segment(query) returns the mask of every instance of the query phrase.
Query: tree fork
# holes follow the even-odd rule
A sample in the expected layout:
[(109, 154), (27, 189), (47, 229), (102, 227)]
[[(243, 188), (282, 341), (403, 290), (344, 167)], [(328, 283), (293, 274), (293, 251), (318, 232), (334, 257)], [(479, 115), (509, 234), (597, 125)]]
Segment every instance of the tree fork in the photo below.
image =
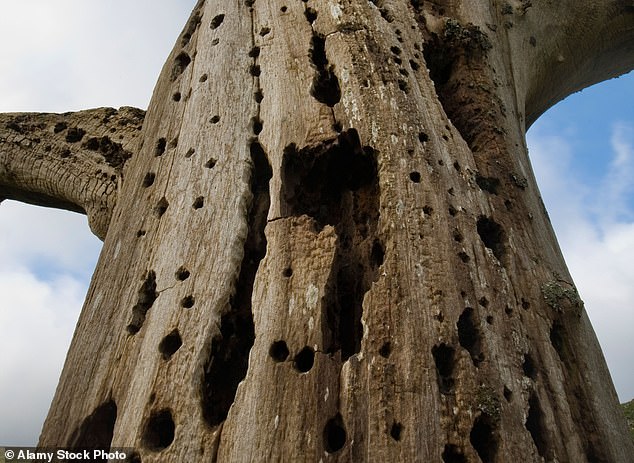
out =
[(527, 156), (524, 129), (543, 111), (570, 92), (632, 68), (633, 7), (626, 1), (594, 2), (492, 1), (475, 5), (446, 0), (433, 2), (395, 0), (199, 1), (162, 72), (144, 122), (142, 148), (126, 164), (104, 246), (39, 445), (135, 447), (141, 461), (486, 461), (630, 461), (634, 451), (602, 354), (566, 268), (540, 198)]

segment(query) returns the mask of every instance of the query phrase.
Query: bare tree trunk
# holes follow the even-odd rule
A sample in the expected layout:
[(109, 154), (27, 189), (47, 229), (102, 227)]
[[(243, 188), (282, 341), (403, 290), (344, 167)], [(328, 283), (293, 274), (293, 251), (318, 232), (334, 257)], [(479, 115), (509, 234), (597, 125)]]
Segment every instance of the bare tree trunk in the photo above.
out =
[(142, 129), (142, 144), (124, 167), (104, 247), (39, 444), (44, 445), (135, 447), (142, 461), (483, 461), (629, 462), (634, 451), (601, 351), (561, 255), (537, 189), (527, 155), (524, 129), (543, 111), (570, 92), (633, 68), (634, 8), (629, 1), (541, 1), (477, 2), (401, 0), (199, 1), (161, 75)]

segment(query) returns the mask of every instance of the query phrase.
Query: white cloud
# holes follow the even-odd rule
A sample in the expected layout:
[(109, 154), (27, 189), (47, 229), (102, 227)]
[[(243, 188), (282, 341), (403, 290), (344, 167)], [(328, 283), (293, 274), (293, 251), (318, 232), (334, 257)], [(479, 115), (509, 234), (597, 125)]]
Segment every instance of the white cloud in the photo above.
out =
[(45, 111), (61, 112), (101, 106), (117, 106), (128, 105), (146, 108), (160, 70), (195, 1), (169, 0), (110, 0), (106, 2), (71, 0), (22, 0), (18, 2), (4, 2), (0, 19), (0, 97), (0, 111)]
[[(107, 2), (84, 0), (21, 0), (16, 2), (4, 2), (0, 16), (0, 112), (36, 111), (41, 112), (63, 112), (102, 106), (118, 107), (125, 105), (146, 108), (155, 83), (162, 66), (196, 0), (111, 0)], [(0, 204), (0, 325), (4, 333), (3, 353), (0, 362), (0, 444), (35, 444), (55, 388), (101, 243), (90, 234), (85, 217), (75, 214), (23, 205), (6, 201)]]
[(0, 324), (3, 334), (2, 379), (0, 383), (1, 410), (0, 431), (0, 443), (16, 445), (31, 445), (35, 443), (52, 397), (75, 325), (78, 312), (87, 289), (72, 277), (60, 276), (48, 283), (38, 281), (27, 269), (14, 269), (9, 272), (0, 270), (0, 292), (2, 299), (0, 314)]
[(52, 398), (101, 244), (90, 232), (85, 217), (78, 214), (6, 201), (0, 205), (0, 314), (0, 326), (3, 332), (3, 354), (0, 358), (0, 444), (23, 445), (34, 445)]
[(51, 209), (26, 205), (13, 201), (5, 201), (0, 206), (0, 271), (8, 271), (17, 266), (27, 266), (42, 276), (49, 269), (70, 272), (76, 275), (84, 275), (92, 271), (102, 243), (88, 231), (87, 219), (83, 215)]
[(632, 208), (627, 205), (628, 199), (634, 191), (634, 146), (634, 127), (623, 123), (615, 124), (611, 139), (611, 146), (615, 154), (609, 165), (609, 169), (598, 195), (599, 200), (596, 206), (598, 213), (602, 215), (605, 222), (613, 222), (621, 219), (630, 220), (634, 219)]
[(634, 342), (631, 337), (634, 324), (634, 267), (631, 262), (634, 248), (634, 211), (631, 205), (632, 182), (634, 171), (634, 131), (631, 126), (619, 124), (613, 129), (612, 142), (613, 154), (608, 171), (599, 183), (601, 187), (597, 192), (578, 182), (570, 173), (575, 159), (568, 142), (561, 136), (546, 136), (535, 131), (528, 134), (531, 158), (540, 189), (571, 273), (582, 297), (603, 350), (621, 401), (631, 400), (634, 396), (634, 371), (631, 367), (634, 356)]

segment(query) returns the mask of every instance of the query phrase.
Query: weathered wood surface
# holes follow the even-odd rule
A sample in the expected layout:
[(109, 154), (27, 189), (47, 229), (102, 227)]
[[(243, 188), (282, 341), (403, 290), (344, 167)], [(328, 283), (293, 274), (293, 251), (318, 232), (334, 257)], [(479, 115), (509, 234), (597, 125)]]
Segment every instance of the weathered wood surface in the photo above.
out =
[(103, 240), (107, 231), (112, 211), (116, 202), (117, 180), (125, 163), (137, 149), (145, 112), (134, 108), (126, 107), (118, 109), (104, 108), (61, 114), (39, 113), (0, 113), (0, 199), (13, 199), (38, 205), (66, 209), (87, 214), (92, 232)]
[(55, 445), (135, 447), (142, 462), (163, 461), (510, 461), (629, 462), (634, 452), (601, 351), (562, 258), (531, 171), (524, 136), (526, 125), (567, 93), (632, 68), (633, 6), (627, 1), (512, 2), (296, 0), (205, 1), (200, 0), (164, 68), (143, 125), (141, 148), (126, 164), (104, 247), (39, 444)]

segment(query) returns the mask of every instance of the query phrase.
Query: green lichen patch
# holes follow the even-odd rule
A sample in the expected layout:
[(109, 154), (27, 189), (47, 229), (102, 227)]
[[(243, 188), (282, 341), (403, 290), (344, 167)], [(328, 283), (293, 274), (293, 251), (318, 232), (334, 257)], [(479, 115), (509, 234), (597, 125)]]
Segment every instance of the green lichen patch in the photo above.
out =
[(478, 50), (485, 52), (491, 49), (492, 47), (488, 37), (479, 27), (472, 24), (463, 25), (454, 19), (448, 19), (445, 24), (444, 33), (444, 38), (446, 42), (458, 45), (462, 45), (465, 49)]
[(579, 316), (584, 306), (576, 288), (574, 286), (559, 280), (551, 280), (541, 286), (542, 295), (547, 304), (556, 311), (562, 313), (571, 311)]
[(510, 177), (514, 185), (523, 190), (525, 190), (528, 186), (528, 180), (524, 177), (518, 174), (512, 173)]
[(490, 418), (496, 424), (500, 419), (501, 410), (500, 401), (498, 397), (493, 390), (493, 389), (486, 385), (480, 385), (475, 395), (477, 409)]

